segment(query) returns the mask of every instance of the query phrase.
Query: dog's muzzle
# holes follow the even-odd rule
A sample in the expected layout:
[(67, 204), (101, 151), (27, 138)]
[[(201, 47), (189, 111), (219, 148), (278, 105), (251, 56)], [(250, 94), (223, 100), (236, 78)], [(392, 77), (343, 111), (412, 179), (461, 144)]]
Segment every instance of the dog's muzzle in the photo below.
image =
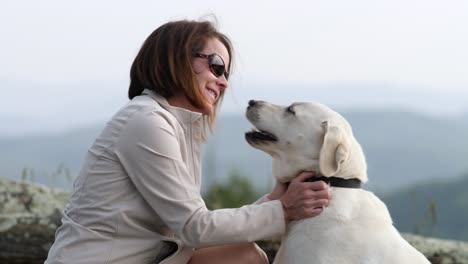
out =
[(256, 131), (245, 132), (245, 137), (248, 142), (260, 143), (261, 142), (274, 142), (278, 141), (277, 137), (274, 135), (265, 131), (261, 131), (260, 130)]

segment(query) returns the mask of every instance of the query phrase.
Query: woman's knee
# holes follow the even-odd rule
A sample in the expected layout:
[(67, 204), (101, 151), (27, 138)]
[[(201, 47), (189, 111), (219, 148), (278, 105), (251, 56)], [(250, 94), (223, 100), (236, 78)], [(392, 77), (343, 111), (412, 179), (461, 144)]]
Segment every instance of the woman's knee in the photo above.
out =
[(200, 249), (195, 252), (191, 259), (189, 263), (192, 264), (205, 263), (203, 264), (212, 263), (228, 263), (263, 264), (269, 264), (268, 259), (266, 254), (257, 244), (253, 243), (241, 243), (239, 244), (225, 245), (206, 248)]
[(256, 243), (249, 243), (251, 244), (250, 248), (251, 246), (252, 258), (253, 263), (257, 263), (268, 264), (269, 262), (267, 255)]
[(266, 253), (255, 243), (244, 243), (242, 244), (238, 244), (238, 248), (234, 249), (234, 250), (238, 252), (237, 256), (241, 259), (239, 263), (260, 264), (268, 264), (268, 259)]

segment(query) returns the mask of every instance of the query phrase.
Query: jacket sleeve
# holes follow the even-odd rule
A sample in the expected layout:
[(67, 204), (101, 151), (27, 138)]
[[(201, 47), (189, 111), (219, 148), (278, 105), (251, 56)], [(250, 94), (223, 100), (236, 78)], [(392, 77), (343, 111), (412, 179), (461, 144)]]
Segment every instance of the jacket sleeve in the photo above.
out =
[(177, 236), (187, 245), (195, 248), (218, 244), (253, 241), (268, 238), (283, 234), (285, 230), (285, 225), (281, 203), (277, 201), (271, 201), (260, 204), (247, 205), (236, 209), (224, 209), (209, 211), (206, 207), (198, 188), (195, 183), (194, 176), (190, 174), (182, 158), (180, 144), (175, 131), (175, 125), (163, 113), (155, 112), (137, 113), (129, 121), (121, 133), (118, 143), (115, 147), (115, 152), (121, 163), (137, 189), (152, 208), (170, 228), (176, 232)]
[(265, 194), (252, 204), (258, 204), (256, 205), (260, 204), (271, 201), (273, 201), (268, 198), (268, 194)]

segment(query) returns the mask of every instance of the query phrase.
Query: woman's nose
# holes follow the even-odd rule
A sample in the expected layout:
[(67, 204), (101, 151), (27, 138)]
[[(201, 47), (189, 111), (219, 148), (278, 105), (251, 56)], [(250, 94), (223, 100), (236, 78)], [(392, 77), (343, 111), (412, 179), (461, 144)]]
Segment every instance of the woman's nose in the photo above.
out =
[(218, 86), (219, 86), (221, 90), (223, 90), (227, 89), (228, 85), (228, 81), (224, 78), (226, 77), (221, 77), (223, 78), (217, 78), (217, 81), (216, 82)]

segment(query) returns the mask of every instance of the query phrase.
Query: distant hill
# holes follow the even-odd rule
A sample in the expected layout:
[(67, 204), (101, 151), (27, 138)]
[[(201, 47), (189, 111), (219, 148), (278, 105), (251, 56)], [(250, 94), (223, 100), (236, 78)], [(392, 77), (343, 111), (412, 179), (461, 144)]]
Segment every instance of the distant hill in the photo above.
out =
[(459, 176), (468, 171), (468, 123), (458, 119), (436, 119), (407, 112), (355, 112), (343, 115), (352, 123), (356, 136), (364, 148), (369, 167), (370, 186), (378, 188), (382, 192), (388, 188), (392, 189), (396, 186), (407, 186), (414, 182), (426, 182), (430, 179), (436, 179)]
[[(76, 176), (79, 170), (81, 162), (87, 150), (91, 145), (95, 137), (99, 134), (101, 127), (97, 125), (61, 133), (13, 138), (15, 137), (0, 138), (0, 176), (16, 179), (19, 179), (24, 176), (33, 181), (53, 187), (60, 187), (68, 190), (71, 185), (70, 180), (59, 176), (64, 176), (66, 172), (57, 171), (61, 168), (68, 169), (72, 177)], [(53, 176), (57, 173), (57, 177)]]
[(466, 125), (468, 125), (468, 112), (467, 112), (462, 116), (461, 121), (462, 119), (465, 124)]
[[(357, 138), (363, 146), (368, 161), (370, 182), (364, 187), (383, 194), (419, 182), (426, 182), (432, 179), (451, 178), (459, 176), (468, 171), (468, 123), (458, 119), (437, 119), (402, 111), (350, 111), (342, 113), (351, 123)], [(70, 180), (64, 179), (63, 175), (68, 174), (62, 168), (67, 168), (72, 176), (77, 175), (82, 158), (103, 126), (103, 124), (62, 133), (28, 137), (0, 138), (0, 176), (18, 179), (25, 176), (48, 185), (61, 187), (70, 186)], [(259, 190), (264, 191), (272, 186), (270, 157), (264, 153), (250, 147), (244, 140), (244, 133), (252, 127), (241, 114), (221, 116), (218, 122), (215, 135), (210, 137), (203, 150), (203, 181), (205, 188), (209, 183), (223, 181), (234, 170), (248, 177)]]
[(387, 205), (392, 215), (395, 225), (400, 231), (420, 234), (434, 237), (455, 239), (468, 241), (468, 173), (463, 177), (456, 179), (431, 181), (402, 189), (389, 195), (383, 195), (382, 199)]

